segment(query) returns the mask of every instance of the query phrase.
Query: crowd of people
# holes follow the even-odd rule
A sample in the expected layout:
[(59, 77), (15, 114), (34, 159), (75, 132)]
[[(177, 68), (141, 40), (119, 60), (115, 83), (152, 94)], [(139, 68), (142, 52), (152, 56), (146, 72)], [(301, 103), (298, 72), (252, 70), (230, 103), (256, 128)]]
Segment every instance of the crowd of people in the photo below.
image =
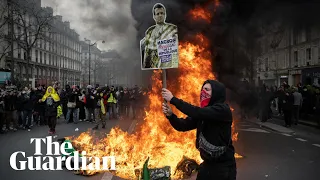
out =
[(33, 126), (49, 126), (49, 134), (56, 134), (56, 129), (57, 119), (64, 118), (66, 123), (78, 123), (83, 121), (87, 121), (95, 124), (93, 129), (106, 128), (106, 124), (108, 120), (117, 119), (121, 117), (126, 118), (137, 118), (142, 115), (147, 99), (148, 90), (141, 87), (136, 86), (132, 88), (124, 87), (107, 86), (103, 87), (89, 85), (83, 89), (78, 86), (66, 85), (64, 89), (60, 88), (59, 82), (55, 82), (52, 86), (45, 87), (44, 85), (38, 85), (35, 89), (27, 87), (18, 90), (15, 86), (9, 85), (1, 89), (0, 104), (0, 133), (6, 133), (10, 131), (25, 130), (31, 131)]
[(273, 113), (272, 108), (276, 111), (276, 115), (283, 117), (285, 126), (290, 127), (293, 125), (298, 125), (300, 119), (316, 121), (320, 127), (320, 88), (316, 86), (310, 85), (303, 85), (300, 83), (295, 86), (290, 86), (284, 81), (279, 88), (275, 86), (269, 87), (265, 85), (259, 90), (259, 106), (258, 117), (262, 122), (266, 122), (267, 120), (272, 118)]

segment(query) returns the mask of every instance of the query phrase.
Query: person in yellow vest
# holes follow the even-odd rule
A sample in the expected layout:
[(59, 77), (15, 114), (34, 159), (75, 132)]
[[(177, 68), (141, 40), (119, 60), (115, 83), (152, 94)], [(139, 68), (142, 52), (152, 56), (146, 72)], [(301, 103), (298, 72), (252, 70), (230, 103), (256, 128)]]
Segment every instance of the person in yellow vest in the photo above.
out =
[(107, 100), (108, 96), (106, 95), (105, 90), (103, 90), (100, 88), (98, 88), (97, 91), (95, 98), (97, 104), (96, 105), (95, 111), (96, 123), (95, 127), (92, 129), (98, 129), (100, 124), (102, 124), (102, 128), (105, 129), (106, 125), (107, 111), (106, 105), (105, 105), (104, 101)]
[(109, 114), (110, 120), (113, 116), (114, 119), (117, 119), (117, 113), (116, 108), (117, 98), (114, 86), (113, 85), (110, 89), (110, 95), (107, 101), (108, 102), (109, 110)]

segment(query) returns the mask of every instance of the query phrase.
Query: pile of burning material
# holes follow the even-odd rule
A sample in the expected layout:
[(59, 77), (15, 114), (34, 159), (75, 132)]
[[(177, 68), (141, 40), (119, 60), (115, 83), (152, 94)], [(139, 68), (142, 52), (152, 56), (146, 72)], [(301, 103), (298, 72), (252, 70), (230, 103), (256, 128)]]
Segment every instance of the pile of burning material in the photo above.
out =
[[(60, 153), (62, 154), (62, 157), (66, 157), (66, 159), (70, 158), (71, 160), (70, 164), (71, 168), (80, 167), (79, 171), (78, 169), (74, 170), (74, 174), (78, 175), (89, 176), (94, 175), (87, 172), (89, 171), (87, 171), (81, 170), (81, 167), (86, 166), (87, 166), (92, 163), (92, 160), (90, 158), (84, 157), (83, 156), (83, 155), (78, 153), (80, 149), (80, 147), (77, 147), (75, 143), (71, 143), (73, 142), (67, 138), (62, 138), (58, 139), (58, 141), (60, 144), (65, 143), (64, 149), (67, 154)], [(63, 161), (62, 167), (66, 167), (66, 161)], [(69, 146), (68, 143), (72, 144), (72, 147)]]
[(170, 166), (166, 166), (162, 168), (148, 168), (149, 156), (148, 158), (144, 164), (143, 167), (143, 169), (136, 169), (135, 172), (136, 178), (139, 180), (167, 180), (171, 179), (171, 170)]
[(188, 158), (184, 156), (183, 158), (178, 164), (176, 168), (175, 174), (184, 179), (185, 178), (191, 177), (193, 173), (197, 171), (199, 167), (199, 165), (195, 160)]
[[(166, 166), (161, 168), (148, 168), (149, 157), (144, 164), (143, 169), (137, 169), (135, 170), (135, 174), (138, 180), (170, 180), (171, 178), (171, 168), (170, 166)], [(186, 157), (183, 157), (183, 158), (178, 164), (176, 168), (175, 175), (177, 175), (183, 179), (191, 177), (192, 173), (197, 171), (199, 166), (195, 160), (190, 159)]]

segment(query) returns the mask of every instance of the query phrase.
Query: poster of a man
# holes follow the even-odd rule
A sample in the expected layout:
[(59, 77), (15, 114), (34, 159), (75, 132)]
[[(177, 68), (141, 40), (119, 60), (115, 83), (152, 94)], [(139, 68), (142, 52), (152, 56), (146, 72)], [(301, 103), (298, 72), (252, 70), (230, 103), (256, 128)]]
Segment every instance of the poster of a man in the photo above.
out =
[[(160, 69), (177, 68), (179, 63), (178, 50), (178, 29), (176, 25), (168, 23), (166, 23), (166, 9), (164, 5), (160, 3), (156, 3), (153, 7), (152, 11), (154, 20), (156, 24), (148, 28), (145, 33), (145, 36), (140, 42), (141, 66), (142, 70), (156, 69)], [(159, 45), (160, 44), (161, 51), (160, 58), (158, 51)], [(161, 42), (160, 40), (166, 40)]]

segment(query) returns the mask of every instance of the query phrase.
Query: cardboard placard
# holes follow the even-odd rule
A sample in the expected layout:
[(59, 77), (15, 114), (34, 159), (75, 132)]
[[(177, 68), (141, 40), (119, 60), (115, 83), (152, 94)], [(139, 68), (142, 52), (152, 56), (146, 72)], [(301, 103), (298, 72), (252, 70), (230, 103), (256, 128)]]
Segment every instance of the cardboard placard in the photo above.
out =
[(174, 68), (178, 68), (179, 61), (178, 44), (179, 46), (178, 37), (178, 29), (176, 25), (168, 23), (166, 23), (166, 9), (164, 5), (160, 3), (156, 3), (153, 7), (152, 11), (153, 15), (153, 20), (154, 18), (156, 24), (148, 28), (145, 33), (145, 37), (140, 41), (141, 68), (142, 70), (165, 69)]

